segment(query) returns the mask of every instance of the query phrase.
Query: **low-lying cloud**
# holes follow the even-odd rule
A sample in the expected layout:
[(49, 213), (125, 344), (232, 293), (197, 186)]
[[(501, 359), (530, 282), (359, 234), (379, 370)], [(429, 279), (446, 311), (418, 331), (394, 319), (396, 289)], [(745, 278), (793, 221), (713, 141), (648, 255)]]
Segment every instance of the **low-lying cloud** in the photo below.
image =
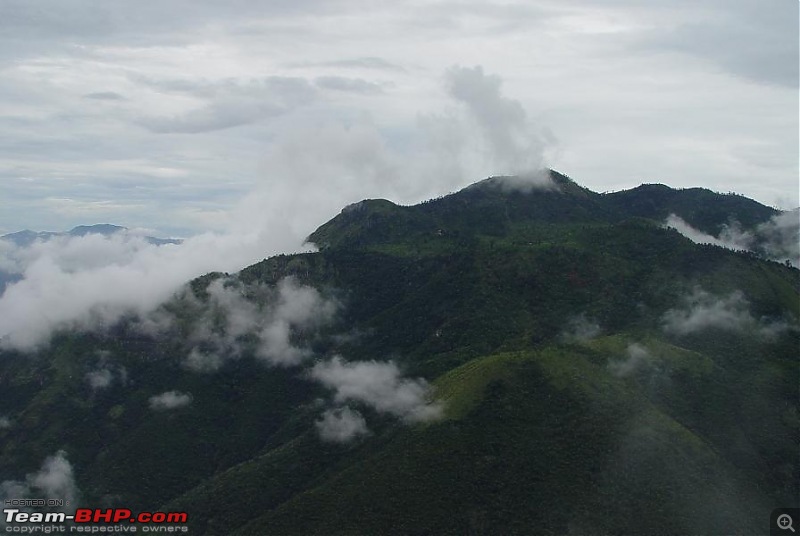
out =
[(442, 408), (440, 404), (430, 402), (431, 389), (425, 380), (403, 378), (397, 365), (392, 362), (346, 362), (340, 357), (336, 356), (329, 360), (317, 363), (310, 371), (310, 376), (325, 386), (334, 390), (334, 400), (338, 403), (361, 402), (379, 412), (394, 415), (408, 422), (419, 422), (432, 420), (441, 416)]
[[(235, 270), (261, 259), (265, 253), (278, 253), (274, 248), (280, 241), (260, 233), (238, 234), (204, 234), (187, 239), (180, 244), (152, 245), (141, 237), (122, 233), (110, 236), (92, 234), (76, 237), (60, 237), (46, 241), (37, 241), (24, 249), (5, 243), (4, 266), (20, 276), (22, 280), (9, 284), (0, 297), (0, 346), (30, 351), (48, 343), (52, 334), (59, 330), (103, 330), (128, 314), (145, 316), (169, 298), (190, 279), (208, 272)], [(298, 250), (300, 245), (299, 239), (292, 248), (287, 240), (284, 250)]]
[(684, 297), (682, 306), (668, 310), (662, 317), (662, 326), (665, 332), (677, 335), (687, 335), (697, 333), (709, 329), (716, 329), (737, 332), (749, 331), (770, 340), (789, 327), (785, 322), (754, 318), (750, 312), (750, 305), (744, 294), (737, 290), (725, 296), (716, 296), (697, 287), (691, 294)]
[[(299, 118), (281, 131), (262, 161), (263, 179), (229, 214), (215, 215), (225, 232), (196, 235), (179, 244), (155, 245), (130, 234), (61, 237), (23, 247), (0, 243), (0, 276), (9, 282), (0, 299), (0, 346), (30, 351), (46, 345), (57, 330), (103, 330), (127, 314), (146, 316), (193, 278), (212, 271), (233, 272), (273, 254), (300, 251), (305, 237), (348, 204), (365, 198), (387, 197), (402, 203), (418, 202), (456, 189), (488, 175), (521, 173), (539, 180), (544, 138), (529, 124), (519, 103), (501, 94), (502, 79), (477, 68), (454, 67), (446, 74), (445, 93), (462, 107), (440, 114), (420, 114), (415, 124), (388, 133), (369, 118), (314, 117), (306, 121)], [(220, 84), (191, 81), (151, 81), (147, 84), (161, 90), (208, 100), (211, 109), (200, 109), (185, 116), (153, 119), (152, 130), (185, 131), (223, 127), (251, 119), (244, 111), (266, 94), (281, 107), (301, 106), (314, 99), (316, 90), (297, 80), (270, 79), (261, 82)], [(291, 354), (286, 344), (287, 325), (273, 324), (264, 330), (262, 352), (266, 360)], [(193, 367), (214, 369), (220, 360), (200, 347), (188, 360)], [(235, 94), (235, 102), (229, 106), (222, 95)], [(288, 362), (296, 361), (300, 356), (289, 356)]]
[(673, 228), (681, 234), (696, 243), (715, 245), (738, 251), (751, 251), (762, 255), (767, 258), (780, 262), (788, 262), (796, 267), (800, 267), (800, 209), (782, 212), (774, 216), (769, 220), (756, 226), (753, 231), (746, 231), (736, 222), (724, 225), (718, 237), (712, 236), (694, 228), (675, 214), (671, 214), (665, 221), (665, 226)]
[(561, 340), (565, 342), (585, 342), (597, 337), (602, 334), (602, 329), (596, 321), (587, 317), (584, 313), (572, 318), (568, 321), (561, 334)]
[(155, 411), (167, 411), (184, 407), (190, 405), (193, 399), (192, 395), (188, 393), (183, 393), (179, 391), (173, 390), (149, 397), (149, 407)]
[(60, 450), (54, 455), (46, 458), (38, 471), (27, 475), (24, 481), (6, 480), (0, 484), (0, 499), (20, 499), (31, 498), (62, 499), (73, 506), (80, 493), (76, 484), (72, 466), (66, 457), (66, 451)]
[(649, 366), (652, 361), (653, 357), (647, 348), (638, 343), (630, 343), (626, 349), (626, 355), (624, 359), (610, 361), (608, 367), (611, 373), (618, 377), (627, 377)]
[(346, 443), (360, 436), (369, 434), (365, 419), (359, 412), (348, 407), (330, 409), (325, 411), (320, 419), (315, 424), (320, 438), (324, 441), (339, 443)]
[(112, 363), (108, 357), (107, 353), (103, 353), (100, 357), (99, 361), (93, 369), (86, 373), (85, 379), (92, 391), (97, 391), (109, 388), (115, 383), (124, 385), (127, 381), (127, 370), (122, 366)]
[[(310, 337), (320, 328), (331, 323), (339, 306), (335, 300), (325, 298), (314, 288), (300, 284), (292, 277), (282, 278), (274, 288), (259, 284), (245, 285), (235, 279), (222, 277), (210, 283), (207, 289), (208, 300), (202, 303), (188, 290), (182, 297), (186, 306), (192, 309), (195, 317), (187, 341), (190, 347), (184, 365), (195, 372), (214, 372), (223, 366), (228, 360), (238, 358), (247, 350), (251, 350), (254, 356), (273, 366), (296, 366), (312, 355), (311, 350), (303, 345), (299, 339)], [(160, 311), (145, 318), (140, 325), (141, 329), (153, 334), (170, 329), (176, 323), (174, 318)]]

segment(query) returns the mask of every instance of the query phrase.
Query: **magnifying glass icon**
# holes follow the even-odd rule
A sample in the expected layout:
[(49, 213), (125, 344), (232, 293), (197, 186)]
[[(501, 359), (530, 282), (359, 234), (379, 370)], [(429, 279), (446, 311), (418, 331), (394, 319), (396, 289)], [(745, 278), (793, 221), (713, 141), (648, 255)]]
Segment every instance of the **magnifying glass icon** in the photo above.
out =
[(793, 522), (792, 517), (787, 514), (783, 514), (777, 517), (777, 524), (780, 529), (784, 530), (788, 529), (795, 533), (795, 529), (793, 527)]

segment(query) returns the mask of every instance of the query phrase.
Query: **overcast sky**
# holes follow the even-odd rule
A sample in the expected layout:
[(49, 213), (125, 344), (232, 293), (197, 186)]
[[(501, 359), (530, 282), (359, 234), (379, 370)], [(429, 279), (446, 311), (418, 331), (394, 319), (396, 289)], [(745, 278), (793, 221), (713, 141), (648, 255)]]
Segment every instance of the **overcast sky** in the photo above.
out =
[(371, 196), (407, 203), (451, 192), (485, 177), (545, 164), (597, 191), (616, 190), (652, 182), (739, 192), (766, 204), (790, 209), (798, 203), (798, 0), (623, 0), (429, 1), (383, 2), (351, 0), (2, 0), (0, 10), (0, 233), (22, 229), (61, 230), (80, 224), (107, 222), (178, 236), (276, 225), (280, 232), (305, 236), (348, 203)]

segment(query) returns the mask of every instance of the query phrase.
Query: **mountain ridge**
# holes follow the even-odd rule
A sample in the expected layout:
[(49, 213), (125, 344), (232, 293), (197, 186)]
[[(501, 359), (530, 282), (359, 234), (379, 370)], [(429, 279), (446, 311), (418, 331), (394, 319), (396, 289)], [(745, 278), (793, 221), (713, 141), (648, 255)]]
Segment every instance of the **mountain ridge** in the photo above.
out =
[(0, 349), (0, 407), (9, 426), (0, 426), (0, 475), (20, 483), (47, 457), (63, 450), (69, 456), (84, 505), (189, 512), (193, 534), (509, 533), (578, 534), (599, 533), (764, 533), (771, 509), (796, 502), (800, 470), (796, 457), (800, 329), (800, 270), (749, 253), (696, 243), (664, 225), (664, 214), (677, 207), (702, 222), (710, 229), (736, 218), (748, 232), (771, 220), (769, 207), (699, 190), (647, 202), (653, 187), (614, 197), (585, 190), (564, 175), (556, 189), (519, 191), (494, 178), (445, 197), (406, 208), (382, 199), (353, 204), (313, 233), (320, 251), (271, 257), (233, 274), (210, 273), (192, 281), (154, 314), (85, 332), (64, 329), (47, 348), (26, 356)]

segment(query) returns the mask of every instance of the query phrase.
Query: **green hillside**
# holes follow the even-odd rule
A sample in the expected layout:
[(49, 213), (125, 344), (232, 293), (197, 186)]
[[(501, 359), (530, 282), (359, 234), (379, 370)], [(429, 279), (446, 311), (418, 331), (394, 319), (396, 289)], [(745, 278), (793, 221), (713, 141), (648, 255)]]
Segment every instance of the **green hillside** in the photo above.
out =
[[(672, 213), (705, 233), (715, 234), (735, 220), (745, 231), (766, 223), (778, 212), (740, 196), (651, 185), (607, 195), (592, 192), (554, 171), (548, 188), (520, 188), (502, 177), (488, 179), (449, 196), (408, 207), (371, 199), (351, 206), (309, 236), (319, 252), (272, 257), (232, 275), (212, 273), (189, 283), (148, 320), (160, 328), (144, 329), (147, 320), (133, 317), (97, 333), (64, 332), (36, 354), (0, 351), (0, 404), (13, 425), (0, 428), (0, 480), (23, 480), (48, 456), (63, 449), (73, 466), (83, 505), (188, 511), (193, 534), (765, 534), (771, 509), (800, 502), (800, 395), (800, 270), (755, 254), (696, 244), (662, 223)], [(352, 437), (341, 441), (325, 438), (320, 422), (334, 409), (352, 420)], [(111, 389), (92, 387), (85, 378), (99, 369), (114, 377)], [(153, 398), (172, 391), (182, 404), (160, 410)]]

